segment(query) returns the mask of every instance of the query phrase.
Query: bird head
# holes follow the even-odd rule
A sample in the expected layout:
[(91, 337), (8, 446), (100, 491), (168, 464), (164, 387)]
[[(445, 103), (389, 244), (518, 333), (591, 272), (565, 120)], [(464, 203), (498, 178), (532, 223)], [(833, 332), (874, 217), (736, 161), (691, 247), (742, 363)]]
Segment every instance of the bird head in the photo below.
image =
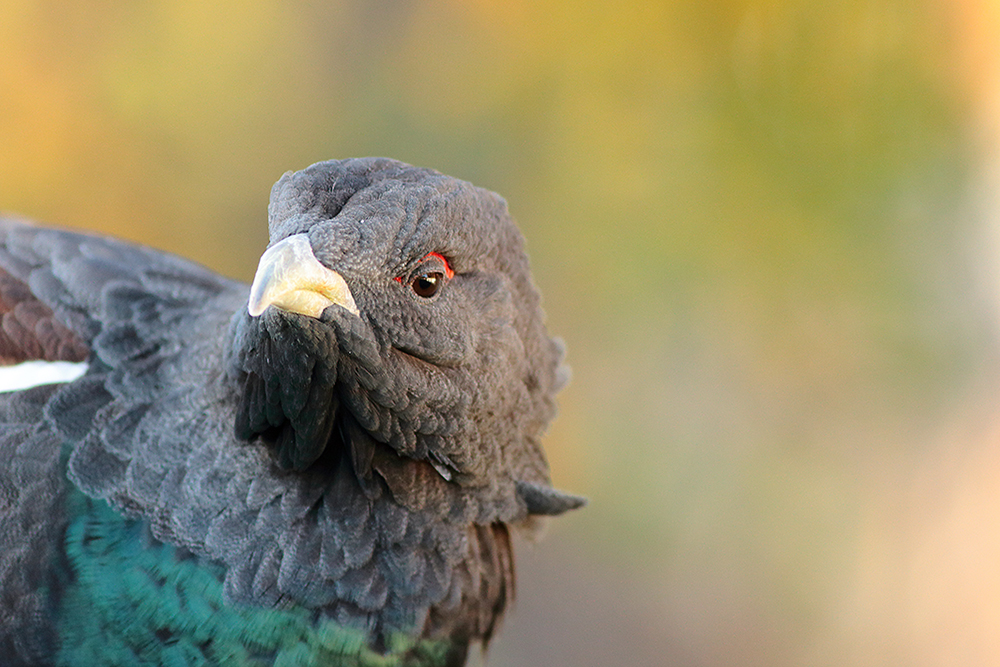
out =
[(230, 368), (241, 384), (236, 430), (240, 439), (262, 439), (285, 469), (305, 470), (321, 462), (350, 463), (360, 479), (370, 475), (374, 460), (387, 455), (432, 468), (443, 481), (470, 487), (517, 485), (521, 502), (537, 513), (558, 513), (580, 503), (548, 489), (548, 470), (539, 440), (555, 411), (554, 395), (566, 380), (561, 344), (549, 337), (521, 237), (500, 196), (429, 169), (416, 168), (388, 159), (373, 158), (323, 162), (282, 177), (272, 189), (269, 211), (270, 244), (261, 259), (245, 311), (235, 316)]

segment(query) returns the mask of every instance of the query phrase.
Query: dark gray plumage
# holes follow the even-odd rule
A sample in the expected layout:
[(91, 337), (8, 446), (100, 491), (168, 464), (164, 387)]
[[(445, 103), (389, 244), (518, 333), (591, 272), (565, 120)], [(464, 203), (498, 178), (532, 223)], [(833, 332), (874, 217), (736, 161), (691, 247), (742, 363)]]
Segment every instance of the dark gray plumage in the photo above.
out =
[[(233, 664), (237, 652), (247, 664), (279, 664), (291, 646), (312, 646), (298, 664), (362, 664), (373, 655), (409, 664), (463, 664), (469, 642), (489, 639), (514, 590), (510, 526), (532, 527), (531, 515), (559, 514), (583, 502), (551, 488), (539, 437), (554, 413), (554, 395), (564, 381), (561, 347), (547, 335), (520, 237), (500, 197), (461, 181), (383, 158), (323, 162), (284, 177), (273, 187), (269, 215), (271, 248), (290, 257), (306, 248), (319, 280), (339, 283), (315, 288), (287, 258), (260, 268), (259, 281), (293, 281), (287, 295), (262, 302), (259, 316), (248, 312), (248, 287), (171, 256), (111, 239), (31, 227), (7, 219), (0, 222), (0, 359), (88, 359), (88, 372), (73, 383), (0, 395), (0, 642), (24, 664), (72, 663), (90, 622), (125, 648), (92, 648), (105, 664), (137, 664), (183, 653), (190, 664)], [(219, 584), (225, 606), (244, 616), (200, 639), (191, 611), (161, 619), (163, 609), (208, 597)], [(103, 586), (114, 557), (136, 562), (157, 553), (128, 588), (99, 622), (73, 615), (99, 616), (79, 601), (109, 598)], [(282, 614), (296, 636), (327, 637), (262, 645), (251, 630), (259, 609)], [(217, 584), (191, 584), (202, 573)], [(234, 649), (221, 650), (231, 630)]]

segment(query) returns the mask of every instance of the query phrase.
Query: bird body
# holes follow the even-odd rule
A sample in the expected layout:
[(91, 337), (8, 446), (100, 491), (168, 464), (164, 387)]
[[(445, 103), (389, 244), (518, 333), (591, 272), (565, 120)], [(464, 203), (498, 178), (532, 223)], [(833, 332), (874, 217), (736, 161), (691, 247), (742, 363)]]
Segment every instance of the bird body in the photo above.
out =
[(0, 361), (85, 361), (86, 373), (73, 381), (0, 394), (0, 653), (15, 665), (462, 665), (471, 642), (488, 642), (514, 592), (512, 530), (532, 532), (537, 516), (560, 514), (584, 501), (551, 488), (539, 437), (554, 413), (553, 395), (565, 381), (561, 346), (547, 335), (520, 236), (499, 196), (438, 173), (381, 158), (322, 162), (278, 180), (269, 205), (270, 242), (252, 287), (161, 252), (109, 238), (36, 227), (0, 218)]

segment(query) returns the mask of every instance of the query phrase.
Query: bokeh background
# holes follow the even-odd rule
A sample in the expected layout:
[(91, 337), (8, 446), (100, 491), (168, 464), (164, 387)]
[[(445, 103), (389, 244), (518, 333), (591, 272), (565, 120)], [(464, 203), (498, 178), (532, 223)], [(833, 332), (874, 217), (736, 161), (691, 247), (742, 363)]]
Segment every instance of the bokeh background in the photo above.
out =
[(524, 231), (553, 331), (567, 340), (574, 374), (547, 442), (556, 485), (591, 497), (590, 507), (552, 523), (546, 540), (520, 549), (520, 598), (488, 656), (489, 666), (588, 665), (1000, 665), (1000, 20), (998, 0), (728, 0), (720, 2), (612, 0), (386, 0), (375, 2), (1, 0), (0, 5), (0, 207), (49, 223), (117, 234), (186, 255), (229, 275), (249, 279), (264, 245), (269, 186), (285, 171), (337, 156), (386, 155), (456, 175), (504, 194)]

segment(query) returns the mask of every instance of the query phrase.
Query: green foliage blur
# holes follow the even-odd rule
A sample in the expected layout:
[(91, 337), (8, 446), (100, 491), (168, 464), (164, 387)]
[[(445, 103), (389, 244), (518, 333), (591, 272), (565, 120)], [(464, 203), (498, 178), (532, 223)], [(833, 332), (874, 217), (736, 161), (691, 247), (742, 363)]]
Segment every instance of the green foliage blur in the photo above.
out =
[(595, 0), (173, 1), (4, 0), (0, 5), (0, 208), (51, 224), (110, 232), (188, 256), (232, 276), (249, 280), (265, 243), (269, 186), (285, 171), (337, 156), (386, 155), (455, 175), (505, 195), (525, 234), (552, 331), (567, 341), (574, 377), (546, 442), (557, 486), (591, 497), (589, 508), (552, 522), (545, 542), (520, 547), (519, 599), (488, 655), (489, 665), (891, 665), (1000, 664), (1000, 363), (1000, 205), (1000, 7), (988, 0), (915, 0), (657, 2)]

